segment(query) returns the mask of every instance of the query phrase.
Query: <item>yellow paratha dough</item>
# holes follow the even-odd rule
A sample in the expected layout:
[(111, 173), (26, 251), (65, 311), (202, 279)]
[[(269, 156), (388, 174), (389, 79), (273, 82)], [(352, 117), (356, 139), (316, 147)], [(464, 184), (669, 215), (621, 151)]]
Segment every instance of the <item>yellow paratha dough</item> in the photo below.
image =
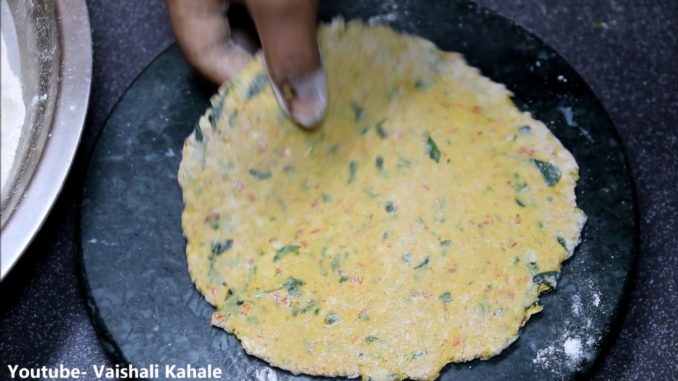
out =
[(443, 52), (421, 38), (400, 34), (386, 27), (336, 21), (319, 29), (319, 40), (330, 94), (327, 118), (318, 131), (305, 132), (290, 122), (279, 110), (260, 59), (252, 63), (239, 76), (223, 86), (193, 134), (185, 142), (179, 176), (185, 204), (182, 221), (187, 241), (187, 257), (191, 277), (200, 291), (217, 309), (211, 322), (238, 336), (247, 352), (294, 373), (334, 376), (359, 376), (380, 380), (435, 378), (446, 363), (491, 358), (514, 341), (527, 318), (539, 311), (538, 294), (555, 285), (562, 263), (578, 243), (585, 216), (576, 206), (574, 190), (579, 171), (575, 160), (543, 124), (515, 107), (506, 88), (483, 77), (458, 54)]

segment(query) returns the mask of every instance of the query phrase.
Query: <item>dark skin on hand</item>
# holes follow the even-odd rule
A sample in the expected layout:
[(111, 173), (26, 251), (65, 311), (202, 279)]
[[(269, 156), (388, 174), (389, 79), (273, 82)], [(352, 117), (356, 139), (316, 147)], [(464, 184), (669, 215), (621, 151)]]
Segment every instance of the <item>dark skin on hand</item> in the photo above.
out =
[(213, 0), (165, 0), (177, 42), (190, 65), (212, 82), (219, 84), (233, 77), (253, 59), (252, 52), (253, 46), (246, 37), (231, 31), (225, 12), (230, 3), (241, 3), (246, 7), (253, 19), (261, 42), (268, 71), (272, 81), (272, 88), (282, 110), (302, 127), (311, 128), (318, 124), (324, 116), (327, 105), (327, 90), (316, 38), (316, 24), (317, 2), (313, 0), (241, 0), (235, 1)]

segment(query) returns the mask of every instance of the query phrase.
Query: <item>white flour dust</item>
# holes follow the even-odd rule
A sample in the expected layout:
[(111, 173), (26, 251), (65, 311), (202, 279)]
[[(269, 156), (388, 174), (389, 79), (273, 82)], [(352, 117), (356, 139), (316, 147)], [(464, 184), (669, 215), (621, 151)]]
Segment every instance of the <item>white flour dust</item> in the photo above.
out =
[(256, 381), (276, 381), (278, 380), (277, 375), (273, 369), (267, 367), (258, 368), (255, 372)]
[(387, 25), (393, 22), (406, 17), (408, 13), (407, 10), (399, 9), (399, 5), (397, 1), (391, 0), (382, 2), (379, 11), (379, 13), (373, 16), (368, 19), (368, 25)]
[(585, 279), (577, 284), (577, 288), (574, 293), (569, 294), (564, 302), (569, 302), (570, 311), (566, 315), (564, 320), (565, 330), (547, 341), (546, 346), (537, 350), (532, 362), (541, 368), (549, 371), (558, 376), (563, 376), (567, 369), (573, 370), (578, 369), (587, 361), (592, 361), (600, 335), (594, 325), (594, 321), (600, 312), (602, 303), (600, 290), (594, 279)]
[(567, 338), (563, 346), (564, 348), (564, 352), (567, 357), (571, 362), (575, 362), (579, 360), (582, 356), (582, 346), (580, 338)]

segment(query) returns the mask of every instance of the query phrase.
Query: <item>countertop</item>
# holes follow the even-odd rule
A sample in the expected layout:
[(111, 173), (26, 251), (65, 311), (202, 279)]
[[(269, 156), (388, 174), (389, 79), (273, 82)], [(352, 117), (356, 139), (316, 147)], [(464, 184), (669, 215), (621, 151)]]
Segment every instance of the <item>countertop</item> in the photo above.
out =
[[(627, 153), (635, 183), (639, 211), (640, 233), (638, 253), (628, 296), (592, 376), (595, 380), (670, 380), (678, 378), (678, 293), (675, 272), (678, 268), (678, 82), (678, 3), (674, 0), (570, 0), (566, 2), (554, 0), (477, 0), (482, 4), (517, 22), (555, 48), (587, 80), (613, 119)], [(7, 365), (16, 364), (24, 367), (59, 366), (88, 368), (92, 365), (111, 364), (97, 338), (88, 316), (78, 271), (78, 210), (83, 178), (96, 137), (113, 106), (131, 82), (150, 61), (174, 41), (162, 1), (120, 1), (88, 0), (94, 47), (94, 64), (91, 101), (85, 130), (75, 163), (64, 189), (44, 226), (26, 253), (0, 287), (2, 298), (0, 309), (0, 379), (9, 378)]]

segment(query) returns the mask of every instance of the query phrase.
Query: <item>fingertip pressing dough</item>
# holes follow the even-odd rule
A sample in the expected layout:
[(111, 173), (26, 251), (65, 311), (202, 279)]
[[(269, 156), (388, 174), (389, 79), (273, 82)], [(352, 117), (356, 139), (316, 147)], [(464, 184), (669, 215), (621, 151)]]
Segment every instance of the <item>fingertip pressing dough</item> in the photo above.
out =
[(182, 216), (190, 275), (197, 288), (216, 309), (211, 322), (238, 337), (246, 351), (292, 373), (370, 378), (374, 380), (433, 379), (447, 363), (491, 358), (513, 342), (530, 316), (540, 311), (539, 294), (556, 286), (562, 262), (574, 252), (586, 217), (577, 207), (574, 192), (579, 170), (573, 157), (543, 124), (515, 107), (506, 88), (482, 76), (458, 54), (440, 51), (429, 41), (396, 32), (387, 27), (338, 20), (319, 28), (319, 43), (328, 81), (329, 103), (326, 119), (317, 131), (304, 132), (280, 112), (261, 59), (256, 60), (223, 87), (184, 145), (179, 175), (185, 206)]

